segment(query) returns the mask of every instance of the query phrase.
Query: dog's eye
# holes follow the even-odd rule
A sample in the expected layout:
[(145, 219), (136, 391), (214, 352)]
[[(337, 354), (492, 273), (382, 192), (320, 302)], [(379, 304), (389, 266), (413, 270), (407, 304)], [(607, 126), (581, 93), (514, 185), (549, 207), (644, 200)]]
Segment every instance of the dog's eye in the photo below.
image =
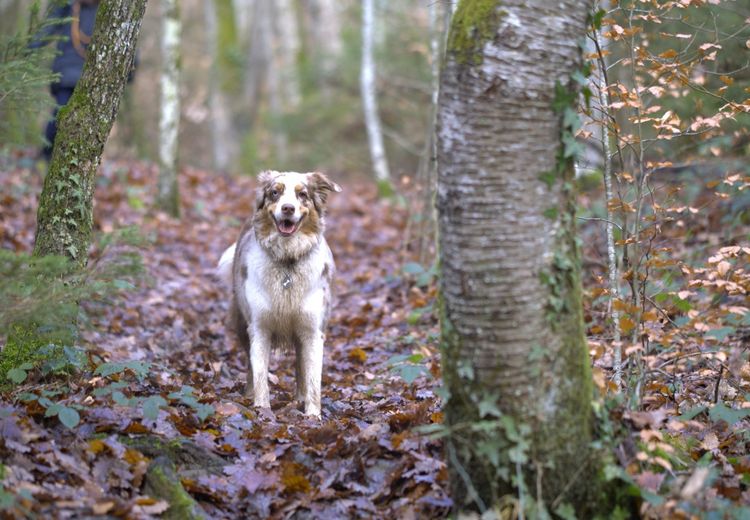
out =
[(306, 192), (302, 191), (298, 194), (299, 199), (303, 201), (307, 199), (308, 198), (308, 194)]
[(274, 198), (278, 197), (279, 195), (279, 191), (276, 189), (272, 189), (270, 193), (270, 195)]

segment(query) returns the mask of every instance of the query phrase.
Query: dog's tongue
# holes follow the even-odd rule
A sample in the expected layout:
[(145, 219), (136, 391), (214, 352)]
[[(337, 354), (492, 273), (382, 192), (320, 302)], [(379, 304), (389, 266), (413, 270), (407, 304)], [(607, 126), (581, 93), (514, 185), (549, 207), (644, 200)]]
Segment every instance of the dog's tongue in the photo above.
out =
[(295, 225), (292, 221), (287, 219), (284, 219), (279, 222), (278, 226), (279, 230), (283, 233), (292, 233), (295, 229)]

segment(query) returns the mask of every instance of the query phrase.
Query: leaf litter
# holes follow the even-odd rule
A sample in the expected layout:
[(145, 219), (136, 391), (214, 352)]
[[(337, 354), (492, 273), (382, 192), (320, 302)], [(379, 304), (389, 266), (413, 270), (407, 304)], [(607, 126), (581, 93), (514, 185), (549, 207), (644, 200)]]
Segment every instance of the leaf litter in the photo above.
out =
[[(252, 212), (254, 180), (212, 174), (187, 167), (180, 175), (183, 217), (178, 221), (152, 209), (156, 167), (134, 162), (106, 162), (100, 173), (96, 191), (95, 230), (104, 233), (134, 225), (149, 243), (139, 250), (146, 270), (136, 286), (105, 303), (83, 303), (88, 320), (80, 341), (93, 365), (77, 376), (50, 378), (35, 373), (0, 400), (2, 488), (9, 501), (6, 516), (49, 515), (60, 518), (104, 515), (131, 518), (158, 516), (169, 504), (145, 493), (144, 482), (151, 461), (165, 452), (174, 460), (182, 484), (210, 518), (275, 517), (445, 516), (451, 507), (440, 443), (413, 432), (414, 428), (442, 418), (434, 391), (439, 382), (428, 369), (437, 365), (437, 325), (430, 311), (408, 324), (407, 315), (434, 298), (401, 272), (401, 239), (408, 215), (405, 209), (378, 200), (376, 190), (366, 182), (351, 181), (340, 196), (331, 198), (326, 234), (337, 261), (336, 302), (329, 325), (325, 351), (321, 421), (305, 417), (294, 404), (293, 355), (281, 351), (272, 357), (272, 411), (260, 413), (243, 394), (247, 357), (223, 334), (229, 292), (212, 274), (222, 250), (235, 239), (244, 220)], [(41, 178), (31, 170), (19, 168), (0, 172), (0, 180), (9, 190), (0, 209), (0, 247), (28, 253), (32, 248), (36, 198), (41, 189)], [(43, 394), (65, 410), (59, 418), (47, 416)], [(400, 371), (391, 360), (406, 355), (410, 368)]]

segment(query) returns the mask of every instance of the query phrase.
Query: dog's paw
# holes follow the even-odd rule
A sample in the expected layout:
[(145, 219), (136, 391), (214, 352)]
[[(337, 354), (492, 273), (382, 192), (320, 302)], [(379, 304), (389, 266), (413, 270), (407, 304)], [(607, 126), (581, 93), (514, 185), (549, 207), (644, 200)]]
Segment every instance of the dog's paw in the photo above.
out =
[(311, 406), (307, 405), (306, 407), (305, 405), (305, 411), (304, 413), (306, 417), (311, 418), (315, 418), (319, 420), (321, 417), (321, 412), (320, 407)]
[(257, 407), (257, 418), (268, 421), (276, 421), (276, 415), (270, 407)]

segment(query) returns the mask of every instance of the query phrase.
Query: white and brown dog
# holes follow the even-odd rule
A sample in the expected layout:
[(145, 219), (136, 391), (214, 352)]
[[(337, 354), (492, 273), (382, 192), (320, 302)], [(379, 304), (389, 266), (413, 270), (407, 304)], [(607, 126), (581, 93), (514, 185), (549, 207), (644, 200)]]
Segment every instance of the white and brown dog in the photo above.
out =
[(216, 272), (232, 287), (233, 293), (230, 311), (229, 328), (238, 338), (242, 347), (250, 350), (246, 395), (253, 394), (255, 407), (270, 407), (268, 384), (269, 359), (272, 348), (293, 347), (296, 353), (296, 399), (303, 404), (305, 415), (321, 416), (321, 384), (325, 328), (331, 305), (331, 283), (334, 272), (334, 260), (324, 236), (324, 216), (328, 193), (341, 191), (340, 187), (321, 173), (305, 173), (267, 171), (260, 173), (256, 210), (241, 230), (238, 240), (223, 253)]

